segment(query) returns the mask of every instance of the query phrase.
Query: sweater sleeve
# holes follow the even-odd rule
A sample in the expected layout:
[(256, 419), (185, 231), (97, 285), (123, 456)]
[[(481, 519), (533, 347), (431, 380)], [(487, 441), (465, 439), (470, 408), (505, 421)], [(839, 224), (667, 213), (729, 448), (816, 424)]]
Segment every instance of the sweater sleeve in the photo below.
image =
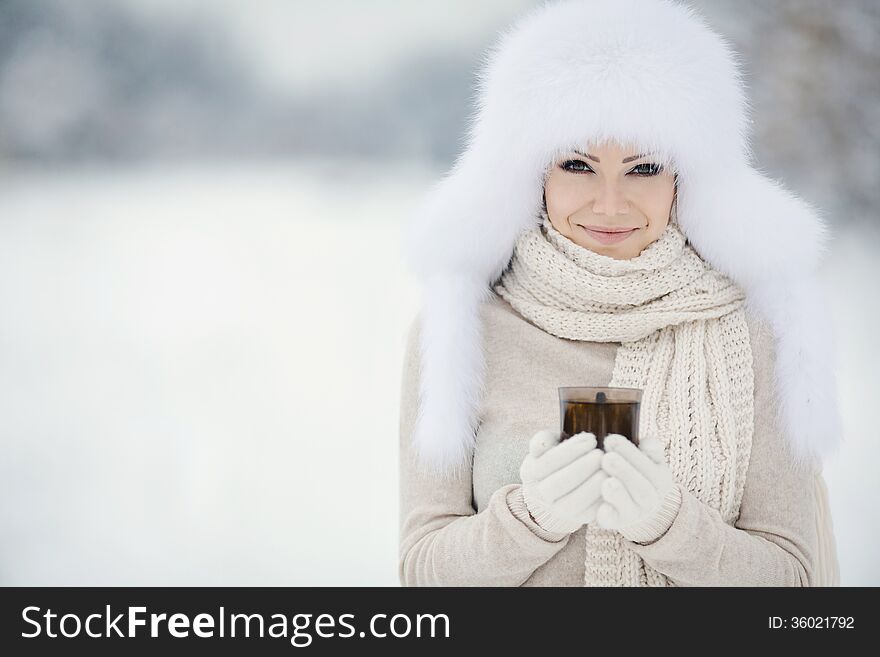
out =
[(755, 361), (755, 425), (750, 457), (739, 516), (733, 526), (725, 523), (718, 512), (676, 483), (681, 495), (680, 508), (668, 528), (654, 540), (634, 542), (625, 537), (625, 543), (653, 567), (677, 584), (687, 586), (815, 586), (814, 567), (818, 552), (818, 541), (814, 492), (815, 478), (822, 470), (817, 460), (807, 460), (799, 466), (790, 451), (789, 439), (777, 414), (778, 404), (775, 376), (775, 337), (756, 317), (750, 321), (753, 356)]
[(522, 498), (521, 483), (512, 483), (495, 490), (485, 509), (477, 513), (473, 505), (471, 469), (465, 469), (465, 474), (441, 478), (421, 466), (410, 440), (418, 412), (419, 390), (419, 317), (410, 324), (404, 358), (400, 410), (399, 484), (400, 506), (399, 579), (403, 586), (519, 586), (529, 578), (536, 569), (555, 555), (569, 540), (570, 534), (546, 531), (531, 520)]

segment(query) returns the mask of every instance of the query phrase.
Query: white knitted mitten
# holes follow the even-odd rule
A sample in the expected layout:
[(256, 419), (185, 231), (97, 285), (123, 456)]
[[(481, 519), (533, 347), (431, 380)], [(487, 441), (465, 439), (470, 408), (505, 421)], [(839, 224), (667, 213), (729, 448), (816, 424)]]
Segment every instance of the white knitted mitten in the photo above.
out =
[(546, 531), (572, 533), (594, 519), (601, 503), (601, 485), (609, 476), (600, 468), (604, 452), (596, 447), (597, 443), (594, 434), (582, 432), (560, 443), (559, 431), (541, 430), (532, 437), (529, 444), (529, 452), (523, 461), (520, 470), (523, 500), (536, 523)]
[(671, 526), (678, 512), (681, 502), (680, 488), (675, 484), (671, 471), (665, 461), (663, 445), (658, 439), (651, 437), (641, 440), (638, 447), (621, 435), (609, 433), (604, 442), (605, 453), (602, 459), (601, 469), (610, 476), (602, 484), (602, 502), (596, 518), (598, 525), (606, 529), (616, 529), (626, 538), (635, 542), (645, 543), (655, 540)]

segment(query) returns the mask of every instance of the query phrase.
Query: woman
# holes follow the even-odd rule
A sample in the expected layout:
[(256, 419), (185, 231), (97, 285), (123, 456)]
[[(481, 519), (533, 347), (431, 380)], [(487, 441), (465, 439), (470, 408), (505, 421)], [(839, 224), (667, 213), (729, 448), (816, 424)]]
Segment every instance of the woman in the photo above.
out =
[[(814, 273), (825, 244), (826, 226), (809, 206), (749, 165), (748, 108), (735, 55), (691, 8), (663, 0), (572, 0), (541, 5), (506, 32), (485, 63), (468, 148), (407, 224), (404, 255), (422, 287), (423, 305), (409, 332), (402, 387), (400, 440), (401, 506), (400, 579), (404, 585), (531, 585), (604, 586), (751, 585), (837, 585), (838, 571), (821, 462), (840, 443), (828, 325), (817, 297)], [(608, 385), (643, 389), (638, 448), (621, 436), (608, 436), (603, 451), (590, 433), (559, 441), (557, 387), (568, 385)]]

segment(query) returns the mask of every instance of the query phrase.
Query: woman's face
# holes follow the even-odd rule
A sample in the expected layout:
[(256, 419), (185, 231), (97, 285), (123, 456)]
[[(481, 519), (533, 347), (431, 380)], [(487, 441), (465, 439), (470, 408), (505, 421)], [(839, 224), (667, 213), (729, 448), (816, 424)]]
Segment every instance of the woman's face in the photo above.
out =
[(579, 245), (601, 254), (617, 259), (629, 259), (637, 256), (662, 234), (668, 223), (675, 194), (675, 176), (661, 165), (652, 163), (651, 157), (610, 143), (581, 152), (572, 150), (554, 164), (544, 186), (547, 211), (551, 223), (555, 229)]

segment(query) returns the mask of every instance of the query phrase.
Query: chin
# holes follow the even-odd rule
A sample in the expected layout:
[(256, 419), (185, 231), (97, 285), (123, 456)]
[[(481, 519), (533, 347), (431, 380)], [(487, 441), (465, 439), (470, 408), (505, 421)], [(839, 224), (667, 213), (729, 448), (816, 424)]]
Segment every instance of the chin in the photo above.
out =
[(633, 258), (640, 253), (642, 249), (641, 247), (633, 253), (633, 249), (630, 245), (626, 248), (618, 248), (614, 245), (606, 246), (598, 246), (591, 244), (577, 243), (581, 246), (601, 255), (617, 259), (626, 260)]

